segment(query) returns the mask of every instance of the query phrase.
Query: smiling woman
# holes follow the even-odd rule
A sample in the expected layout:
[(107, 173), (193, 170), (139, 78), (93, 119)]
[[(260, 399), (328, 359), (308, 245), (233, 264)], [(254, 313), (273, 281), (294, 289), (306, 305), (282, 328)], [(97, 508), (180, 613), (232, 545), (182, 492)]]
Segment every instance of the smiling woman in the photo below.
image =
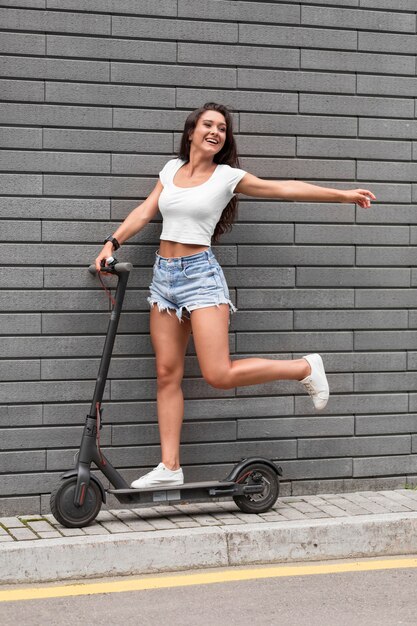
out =
[(101, 261), (110, 257), (114, 249), (138, 232), (160, 211), (163, 218), (160, 246), (156, 254), (148, 301), (151, 307), (150, 323), (151, 341), (156, 354), (158, 420), (161, 439), (162, 461), (154, 470), (132, 483), (133, 488), (151, 487), (160, 484), (182, 485), (184, 479), (179, 460), (180, 435), (183, 417), (184, 401), (181, 387), (186, 349), (191, 331), (201, 371), (206, 381), (216, 388), (225, 389), (280, 380), (299, 380), (310, 395), (317, 410), (325, 409), (329, 395), (329, 389), (322, 360), (319, 354), (310, 354), (300, 359), (282, 360), (260, 358), (230, 359), (228, 335), (229, 316), (237, 310), (231, 301), (225, 276), (211, 248), (221, 235), (231, 229), (237, 210), (237, 192), (252, 196), (319, 202), (355, 203), (366, 209), (374, 195), (366, 189), (339, 190), (320, 187), (297, 181), (272, 181), (259, 178), (240, 168), (233, 131), (233, 120), (230, 110), (223, 105), (210, 102), (189, 114), (186, 120), (178, 156), (168, 161), (159, 174), (159, 180), (148, 198), (130, 214), (107, 242), (95, 261), (98, 272)]

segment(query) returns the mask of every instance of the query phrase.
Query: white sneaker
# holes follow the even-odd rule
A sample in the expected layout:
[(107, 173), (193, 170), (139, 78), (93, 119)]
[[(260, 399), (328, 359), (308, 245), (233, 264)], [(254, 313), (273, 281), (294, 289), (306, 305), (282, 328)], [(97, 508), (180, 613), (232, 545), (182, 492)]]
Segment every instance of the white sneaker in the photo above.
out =
[(181, 468), (177, 470), (170, 470), (161, 462), (159, 465), (148, 473), (131, 483), (131, 488), (135, 489), (153, 487), (153, 486), (170, 485), (182, 485), (184, 482), (183, 472)]
[(311, 374), (300, 381), (304, 386), (309, 394), (312, 398), (314, 405), (317, 410), (321, 410), (325, 408), (329, 398), (329, 387), (324, 368), (323, 362), (321, 356), (318, 354), (312, 354), (302, 357), (307, 360), (311, 367)]

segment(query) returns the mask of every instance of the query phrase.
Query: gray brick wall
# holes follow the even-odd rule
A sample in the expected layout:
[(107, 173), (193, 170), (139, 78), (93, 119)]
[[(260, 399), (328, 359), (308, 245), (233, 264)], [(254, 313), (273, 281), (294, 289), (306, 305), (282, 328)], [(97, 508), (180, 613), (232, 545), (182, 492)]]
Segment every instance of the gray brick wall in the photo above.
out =
[[(314, 414), (310, 400), (294, 382), (272, 383), (224, 391), (211, 388), (202, 378), (191, 340), (186, 360), (182, 459), (188, 479), (221, 478), (240, 457), (261, 454), (281, 462), (284, 494), (399, 486), (417, 481), (417, 273), (415, 269), (417, 170), (415, 163), (417, 132), (415, 96), (417, 9), (414, 0), (279, 0), (275, 1), (173, 0), (0, 0), (0, 216), (3, 242), (0, 251), (0, 515), (47, 510), (48, 494), (61, 472), (71, 467), (91, 398), (109, 312), (106, 296), (85, 269), (101, 248), (101, 241), (152, 189), (159, 169), (175, 153), (187, 112), (211, 99), (233, 106), (242, 166), (263, 178), (295, 178), (337, 187), (370, 187), (379, 200), (368, 212), (349, 205), (311, 204), (241, 198), (238, 224), (215, 249), (240, 312), (232, 318), (229, 337), (232, 357), (260, 355), (272, 358), (292, 358), (313, 350), (323, 352), (333, 394), (323, 415)], [(120, 258), (135, 264), (105, 392), (103, 446), (128, 480), (159, 461), (155, 395), (156, 387), (146, 295), (161, 226), (159, 217), (123, 247)]]

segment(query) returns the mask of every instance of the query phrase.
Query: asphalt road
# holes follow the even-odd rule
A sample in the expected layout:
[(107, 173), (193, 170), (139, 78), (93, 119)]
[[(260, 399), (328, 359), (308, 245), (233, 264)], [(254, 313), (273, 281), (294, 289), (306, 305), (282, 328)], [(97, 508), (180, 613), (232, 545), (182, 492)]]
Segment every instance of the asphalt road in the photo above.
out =
[[(92, 624), (96, 626), (117, 624), (151, 626), (349, 626), (417, 625), (417, 559), (413, 557), (393, 557), (387, 559), (301, 564), (289, 566), (262, 566), (247, 568), (233, 568), (202, 571), (203, 583), (197, 576), (200, 572), (184, 572), (177, 574), (99, 580), (86, 589), (86, 580), (55, 585), (0, 587), (0, 622), (2, 626), (15, 626), (19, 624), (66, 626)], [(140, 585), (156, 587), (140, 590), (122, 590)], [(40, 594), (57, 593), (58, 597), (39, 598)], [(353, 571), (333, 571), (338, 564), (340, 568), (351, 567)], [(66, 593), (79, 593), (87, 590), (91, 595), (62, 595)], [(242, 575), (245, 580), (227, 580)], [(13, 594), (19, 599), (5, 602)], [(25, 599), (32, 595), (39, 599)]]

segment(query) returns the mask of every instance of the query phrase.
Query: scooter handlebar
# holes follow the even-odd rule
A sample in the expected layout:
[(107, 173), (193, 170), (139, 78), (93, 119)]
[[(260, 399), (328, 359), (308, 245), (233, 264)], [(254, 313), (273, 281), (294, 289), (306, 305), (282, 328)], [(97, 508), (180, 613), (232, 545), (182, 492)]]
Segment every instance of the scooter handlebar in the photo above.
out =
[[(103, 266), (100, 271), (111, 274), (116, 274), (129, 273), (132, 269), (132, 264), (128, 262), (117, 262), (116, 264), (108, 266)], [(91, 264), (88, 269), (91, 274), (96, 275), (97, 271), (95, 265)]]

